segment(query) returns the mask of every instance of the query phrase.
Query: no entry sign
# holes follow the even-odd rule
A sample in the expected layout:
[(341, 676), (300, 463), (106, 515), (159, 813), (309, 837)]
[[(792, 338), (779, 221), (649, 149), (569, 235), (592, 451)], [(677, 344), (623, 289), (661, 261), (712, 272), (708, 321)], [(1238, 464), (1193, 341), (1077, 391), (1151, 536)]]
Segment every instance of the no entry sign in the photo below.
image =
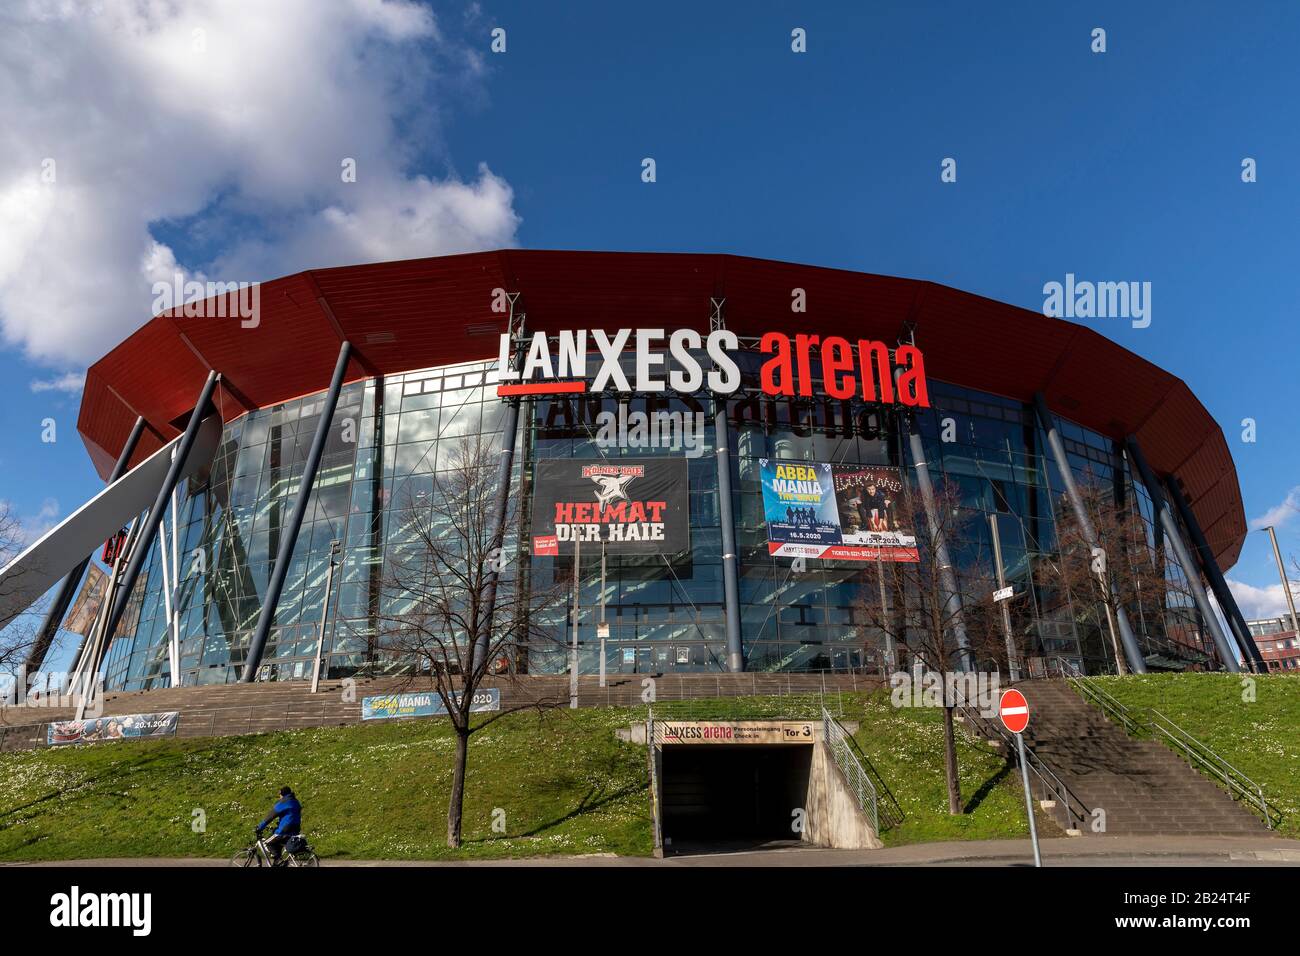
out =
[(1029, 710), (1026, 698), (1020, 691), (1012, 689), (1006, 691), (1000, 696), (999, 715), (1006, 728), (1012, 732), (1019, 734), (1026, 728), (1029, 721)]

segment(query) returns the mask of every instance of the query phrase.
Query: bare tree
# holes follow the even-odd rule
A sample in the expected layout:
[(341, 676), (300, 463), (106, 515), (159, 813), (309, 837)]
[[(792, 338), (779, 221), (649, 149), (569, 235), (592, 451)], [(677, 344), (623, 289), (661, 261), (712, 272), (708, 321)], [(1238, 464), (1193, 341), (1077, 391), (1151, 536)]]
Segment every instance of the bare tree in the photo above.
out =
[(455, 763), (447, 819), (447, 844), (453, 848), (461, 846), (464, 791), (470, 736), (506, 714), (524, 709), (543, 710), (567, 701), (567, 697), (513, 695), (511, 704), (472, 720), (474, 698), (489, 679), (500, 673), (508, 683), (516, 678), (520, 656), (531, 645), (556, 640), (533, 613), (551, 597), (527, 587), (508, 558), (507, 545), (518, 540), (519, 502), (507, 498), (503, 523), (498, 516), (497, 451), (476, 435), (457, 442), (443, 469), (432, 475), (414, 476), (394, 495), (386, 563), (381, 583), (378, 651), (409, 665), (410, 683), (429, 686), (441, 699), (456, 735)]
[(1166, 574), (1167, 558), (1163, 548), (1154, 548), (1148, 538), (1146, 526), (1136, 509), (1117, 502), (1111, 487), (1089, 477), (1079, 485), (1080, 498), (1102, 554), (1097, 556), (1073, 508), (1063, 496), (1056, 508), (1057, 559), (1047, 558), (1036, 563), (1035, 574), (1038, 587), (1057, 587), (1068, 600), (1081, 624), (1088, 619), (1089, 609), (1098, 609), (1104, 620), (1118, 674), (1125, 674), (1129, 670), (1118, 633), (1118, 616), (1120, 607), (1138, 611), (1140, 621), (1151, 617), (1161, 620), (1166, 631), (1169, 625), (1167, 618), (1169, 594), (1182, 593), (1189, 603), (1192, 595)]
[[(970, 513), (961, 508), (959, 488), (947, 482), (936, 489), (933, 521), (916, 493), (910, 495), (899, 512), (916, 532), (918, 562), (881, 562), (881, 587), (864, 587), (859, 608), (863, 622), (894, 645), (896, 661), (910, 653), (912, 660), (942, 679), (945, 776), (950, 814), (963, 814), (954, 727), (954, 710), (958, 703), (956, 672), (973, 670), (977, 662), (995, 661), (1005, 652), (996, 628), (992, 597), (996, 580), (981, 560)], [(968, 646), (959, 648), (956, 636), (958, 622), (963, 623)], [(954, 566), (946, 569), (939, 558), (944, 544)], [(957, 555), (972, 556), (962, 563)]]
[[(20, 677), (19, 673), (35, 640), (37, 630), (44, 605), (43, 601), (0, 621), (0, 673)], [(9, 502), (0, 502), (0, 567), (5, 567), (19, 555), (26, 545), (26, 535)], [(18, 578), (12, 577), (6, 580), (9, 586), (15, 586)]]

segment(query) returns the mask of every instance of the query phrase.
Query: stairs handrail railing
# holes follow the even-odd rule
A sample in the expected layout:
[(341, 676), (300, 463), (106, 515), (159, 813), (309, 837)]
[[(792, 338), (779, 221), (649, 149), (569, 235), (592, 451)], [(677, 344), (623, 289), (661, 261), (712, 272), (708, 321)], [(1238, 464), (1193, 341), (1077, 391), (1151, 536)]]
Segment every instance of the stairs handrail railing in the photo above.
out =
[[(1060, 803), (1067, 815), (1067, 829), (1076, 829), (1075, 822), (1076, 818), (1081, 822), (1091, 817), (1092, 810), (1069, 790), (1050, 767), (1027, 743), (1024, 748), (1027, 765), (1043, 786), (1044, 792)], [(969, 723), (980, 729), (985, 736), (995, 736), (1002, 741), (1008, 758), (1016, 759), (1018, 747), (1013, 735), (997, 720), (987, 718), (963, 696), (958, 686), (953, 684), (956, 708)]]
[(905, 818), (905, 813), (883, 777), (863, 750), (856, 738), (849, 734), (847, 738), (849, 745), (874, 785), (877, 795), (878, 816), (882, 827), (888, 829), (902, 824)]
[(823, 739), (832, 757), (842, 772), (861, 809), (869, 816), (874, 833), (879, 834), (878, 794), (870, 778), (851, 747), (849, 734), (831, 713), (823, 706), (822, 711)]
[(1154, 708), (1147, 708), (1149, 729), (1161, 734), (1174, 749), (1182, 752), (1191, 764), (1199, 765), (1205, 773), (1223, 780), (1225, 787), (1233, 799), (1246, 798), (1256, 812), (1261, 813), (1267, 829), (1273, 829), (1273, 817), (1261, 786), (1222, 757), (1210, 747), (1191, 735), (1168, 717)]
[(1094, 704), (1108, 717), (1121, 724), (1130, 736), (1144, 736), (1145, 726), (1141, 719), (1127, 707), (1099, 686), (1088, 679), (1073, 662), (1065, 658), (1055, 658), (1060, 663), (1062, 676), (1084, 699)]
[(1234, 800), (1245, 798), (1252, 811), (1259, 813), (1268, 829), (1274, 829), (1274, 814), (1265, 796), (1262, 786), (1160, 711), (1149, 707), (1133, 710), (1124, 705), (1082, 673), (1068, 660), (1060, 658), (1064, 678), (1084, 699), (1095, 704), (1107, 716), (1122, 724), (1127, 734), (1136, 737), (1161, 736), (1169, 747), (1184, 756), (1192, 767), (1209, 776), (1223, 781), (1224, 787)]

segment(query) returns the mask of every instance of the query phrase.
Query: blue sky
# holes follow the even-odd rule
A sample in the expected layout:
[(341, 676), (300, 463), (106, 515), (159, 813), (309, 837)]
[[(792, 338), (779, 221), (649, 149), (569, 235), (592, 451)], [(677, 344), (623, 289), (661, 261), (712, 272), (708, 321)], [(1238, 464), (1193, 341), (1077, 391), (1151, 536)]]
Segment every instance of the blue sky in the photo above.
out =
[[(951, 3), (493, 3), (445, 5), (286, 2), (278, 14), (240, 0), (197, 0), (141, 38), (118, 23), (0, 23), (0, 97), (11, 120), (0, 142), (0, 264), (0, 316), (7, 345), (0, 355), (0, 493), (34, 529), (71, 511), (100, 486), (76, 433), (77, 372), (150, 314), (139, 278), (169, 267), (231, 279), (266, 279), (304, 267), (497, 247), (726, 252), (932, 280), (1032, 309), (1042, 308), (1043, 284), (1071, 272), (1084, 279), (1152, 282), (1152, 325), (1136, 330), (1125, 320), (1092, 320), (1093, 328), (1185, 379), (1223, 428), (1238, 467), (1248, 520), (1275, 511), (1285, 554), (1300, 553), (1300, 460), (1293, 424), (1297, 405), (1294, 261), (1300, 232), (1300, 135), (1295, 120), (1297, 4)], [(1280, 611), (1280, 590), (1266, 535), (1253, 532), (1231, 574), (1247, 614)], [(111, 141), (67, 107), (80, 91), (96, 97), (106, 74), (114, 85), (100, 112), (123, 111)], [(37, 160), (58, 157), (62, 207), (23, 197)], [(29, 77), (22, 43), (44, 62), (78, 57), (66, 75)], [(365, 190), (348, 194), (335, 183), (340, 156), (357, 156)], [(157, 68), (134, 79), (113, 64), (143, 62), (175, 72), (175, 82), (159, 85)], [(203, 29), (206, 61), (159, 39), (191, 40)], [(942, 158), (957, 159), (957, 183), (940, 182)], [(489, 52), (492, 28), (506, 29), (506, 53)], [(808, 53), (790, 51), (793, 28), (806, 28)], [(640, 182), (642, 158), (656, 159), (657, 183)], [(1258, 182), (1241, 182), (1242, 158), (1258, 161)], [(41, 420), (55, 418), (59, 440), (41, 443)], [(1106, 29), (1106, 53), (1090, 52), (1092, 28)], [(1258, 441), (1240, 441), (1245, 417), (1257, 421)], [(71, 372), (71, 387), (33, 392)], [(4, 222), (44, 217), (34, 232)], [(77, 272), (62, 274), (55, 258), (75, 258)], [(411, 207), (423, 225), (406, 231)]]

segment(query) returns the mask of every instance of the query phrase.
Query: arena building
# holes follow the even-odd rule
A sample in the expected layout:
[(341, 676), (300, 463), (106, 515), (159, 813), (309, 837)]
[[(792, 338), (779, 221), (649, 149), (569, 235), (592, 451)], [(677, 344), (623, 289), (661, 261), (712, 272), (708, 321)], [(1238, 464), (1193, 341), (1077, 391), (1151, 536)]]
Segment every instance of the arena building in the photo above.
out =
[[(196, 423), (214, 410), (222, 427), (210, 459), (159, 496), (161, 532), (138, 520), (134, 554), (113, 583), (132, 586), (132, 598), (104, 615), (103, 669), (110, 689), (309, 677), (322, 631), (325, 673), (338, 676), (376, 665), (376, 575), (455, 444), (476, 433), (504, 452), (512, 499), (561, 516), (547, 534), (535, 522), (509, 544), (536, 582), (572, 579), (572, 530), (615, 505), (630, 519), (627, 480), (664, 481), (667, 517), (591, 532), (607, 543), (605, 665), (611, 673), (882, 668), (881, 644), (856, 611), (864, 588), (875, 587), (878, 561), (907, 554), (908, 539), (892, 521), (888, 487), (955, 487), (975, 529), (969, 546), (986, 552), (996, 526), (1019, 649), (1033, 672), (1064, 663), (1090, 673), (1115, 667), (1104, 614), (1043, 586), (1033, 569), (1055, 559), (1056, 523), (1086, 485), (1104, 484), (1119, 507), (1137, 510), (1168, 588), (1121, 609), (1117, 623), (1131, 669), (1256, 668), (1259, 656), (1220, 572), (1235, 563), (1247, 530), (1234, 465), (1221, 429), (1182, 381), (1087, 328), (930, 283), (728, 255), (504, 251), (308, 271), (261, 284), (254, 317), (233, 308), (179, 309), (156, 316), (88, 370), (78, 429), (105, 480), (143, 463), (170, 441), (202, 443)], [(579, 662), (583, 673), (598, 669), (599, 551), (583, 549), (579, 575)], [(66, 560), (67, 578), (44, 631), (51, 636), (86, 572)], [(537, 647), (519, 667), (553, 674), (568, 666), (561, 647)], [(560, 500), (572, 480), (590, 484), (587, 504)], [(1226, 628), (1208, 604), (1207, 586), (1226, 613)], [(304, 472), (312, 493), (297, 509)], [(568, 605), (551, 609), (563, 627)]]

